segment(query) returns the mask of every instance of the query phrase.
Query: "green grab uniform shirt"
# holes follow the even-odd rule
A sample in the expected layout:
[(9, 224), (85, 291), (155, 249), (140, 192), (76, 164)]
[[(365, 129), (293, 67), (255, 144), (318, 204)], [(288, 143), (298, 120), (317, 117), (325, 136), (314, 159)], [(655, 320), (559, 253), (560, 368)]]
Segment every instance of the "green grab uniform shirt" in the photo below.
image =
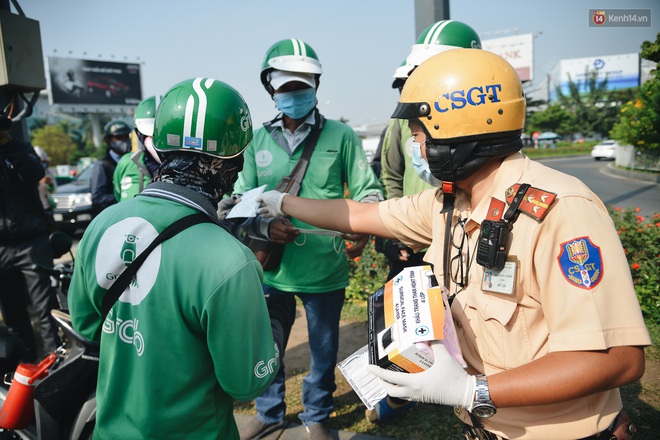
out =
[(262, 288), (262, 270), (251, 251), (217, 224), (202, 223), (183, 231), (154, 249), (138, 272), (136, 279), (123, 294), (102, 325), (100, 310), (103, 295), (129, 262), (150, 244), (159, 232), (178, 219), (199, 211), (174, 201), (142, 195), (106, 209), (90, 224), (78, 246), (75, 269), (69, 293), (69, 302), (74, 328), (87, 338), (101, 342), (97, 398), (98, 407), (95, 439), (239, 439), (233, 415), (233, 399), (251, 401), (267, 389), (279, 367), (279, 354), (274, 342)]
[(139, 151), (123, 155), (118, 162), (113, 177), (113, 188), (115, 197), (119, 202), (133, 198), (140, 192), (140, 179), (142, 179), (142, 184), (143, 190), (151, 181), (150, 173), (144, 162), (144, 152)]
[[(350, 127), (338, 121), (326, 119), (302, 182), (300, 196), (315, 199), (339, 199), (344, 197), (344, 186), (346, 183), (351, 199), (358, 201), (373, 193), (382, 194), (380, 185), (369, 164), (359, 138)], [(295, 292), (320, 293), (345, 288), (348, 284), (348, 262), (344, 250), (343, 238), (308, 234), (301, 234), (295, 241), (286, 245), (281, 264), (277, 270), (264, 272), (264, 283), (283, 291)], [(296, 147), (292, 155), (275, 141), (266, 128), (262, 127), (255, 131), (254, 139), (245, 152), (244, 166), (234, 187), (234, 193), (242, 194), (249, 190), (267, 184), (266, 190), (273, 190), (284, 176), (288, 176), (300, 158), (307, 139)], [(294, 218), (292, 222), (295, 227), (306, 229), (315, 227)]]

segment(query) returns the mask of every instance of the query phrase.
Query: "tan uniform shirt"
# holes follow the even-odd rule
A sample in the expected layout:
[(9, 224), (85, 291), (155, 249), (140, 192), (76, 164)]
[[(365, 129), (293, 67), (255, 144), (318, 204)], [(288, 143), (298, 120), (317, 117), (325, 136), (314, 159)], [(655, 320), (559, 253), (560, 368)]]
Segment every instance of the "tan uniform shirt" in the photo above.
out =
[[(468, 286), (456, 295), (452, 308), (463, 355), (472, 370), (489, 375), (523, 365), (556, 351), (601, 350), (616, 346), (645, 346), (651, 343), (634, 290), (626, 258), (612, 221), (602, 202), (579, 180), (546, 167), (516, 153), (506, 158), (498, 172), (488, 194), (475, 208), (458, 193), (454, 212), (453, 225), (460, 219), (466, 219), (465, 228), (468, 238), (463, 249), (464, 268), (469, 267)], [(493, 418), (481, 420), (487, 430), (510, 439), (572, 439), (584, 437), (603, 431), (611, 424), (622, 406), (618, 388), (563, 403), (529, 407), (501, 408)], [(481, 222), (485, 220), (492, 196), (504, 202), (506, 189), (516, 183), (527, 183), (558, 196), (542, 222), (521, 213), (512, 230), (507, 267), (499, 274), (476, 264), (475, 257)], [(401, 241), (416, 250), (430, 246), (425, 259), (433, 264), (438, 280), (442, 284), (445, 214), (440, 214), (443, 197), (436, 190), (427, 190), (417, 195), (388, 201), (380, 204), (380, 215), (390, 231)], [(459, 246), (462, 233), (460, 226), (454, 229), (453, 242)], [(466, 410), (456, 410), (460, 418), (469, 421)], [(450, 293), (461, 290), (451, 281)], [(458, 259), (451, 267), (456, 279)], [(452, 258), (459, 253), (452, 247)], [(465, 258), (469, 247), (470, 259)]]

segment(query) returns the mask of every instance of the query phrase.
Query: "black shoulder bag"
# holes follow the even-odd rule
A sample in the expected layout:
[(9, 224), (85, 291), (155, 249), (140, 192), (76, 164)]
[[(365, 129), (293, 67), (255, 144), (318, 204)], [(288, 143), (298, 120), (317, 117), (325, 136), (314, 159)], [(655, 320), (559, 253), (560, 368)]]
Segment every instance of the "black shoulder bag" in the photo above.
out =
[[(317, 124), (315, 124), (307, 138), (301, 157), (296, 164), (290, 175), (283, 177), (274, 190), (296, 196), (299, 194), (304, 176), (312, 154), (321, 132), (321, 116), (317, 114)], [(246, 235), (243, 239), (243, 243), (250, 248), (265, 271), (271, 271), (277, 269), (280, 265), (284, 250), (285, 245), (249, 235)]]
[(104, 322), (111, 309), (127, 287), (141, 266), (149, 255), (160, 243), (173, 237), (184, 230), (194, 225), (206, 222), (215, 223), (207, 216), (200, 213), (195, 213), (182, 218), (176, 221), (162, 231), (152, 242), (121, 274), (108, 290), (102, 300), (101, 312), (102, 314), (102, 322)]

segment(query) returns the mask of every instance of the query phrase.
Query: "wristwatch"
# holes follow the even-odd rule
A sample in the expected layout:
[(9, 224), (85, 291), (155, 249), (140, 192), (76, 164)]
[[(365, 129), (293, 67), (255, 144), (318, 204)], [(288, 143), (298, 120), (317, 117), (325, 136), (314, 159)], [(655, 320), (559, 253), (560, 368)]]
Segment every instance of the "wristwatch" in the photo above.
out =
[(473, 403), (471, 413), (480, 418), (491, 418), (497, 411), (490, 397), (488, 382), (485, 375), (481, 374), (476, 376), (475, 398)]

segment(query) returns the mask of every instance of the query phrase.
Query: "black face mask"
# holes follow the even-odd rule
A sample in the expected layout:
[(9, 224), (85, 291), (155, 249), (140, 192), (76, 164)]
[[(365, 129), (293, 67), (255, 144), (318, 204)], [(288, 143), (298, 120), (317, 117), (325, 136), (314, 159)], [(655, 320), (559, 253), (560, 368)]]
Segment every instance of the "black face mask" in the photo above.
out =
[(426, 152), (430, 171), (437, 178), (446, 182), (457, 182), (468, 178), (490, 161), (496, 158), (503, 157), (518, 151), (522, 148), (522, 140), (518, 137), (506, 139), (468, 142), (451, 144), (436, 144), (427, 139)]
[(123, 155), (131, 151), (131, 143), (129, 139), (121, 139), (119, 140), (111, 140), (108, 144), (109, 148), (116, 153), (120, 155)]
[(160, 155), (163, 161), (154, 180), (177, 184), (198, 192), (206, 197), (215, 205), (221, 200), (224, 194), (232, 190), (239, 173), (243, 169), (244, 158), (242, 154), (234, 158), (224, 159), (197, 153), (177, 151)]

